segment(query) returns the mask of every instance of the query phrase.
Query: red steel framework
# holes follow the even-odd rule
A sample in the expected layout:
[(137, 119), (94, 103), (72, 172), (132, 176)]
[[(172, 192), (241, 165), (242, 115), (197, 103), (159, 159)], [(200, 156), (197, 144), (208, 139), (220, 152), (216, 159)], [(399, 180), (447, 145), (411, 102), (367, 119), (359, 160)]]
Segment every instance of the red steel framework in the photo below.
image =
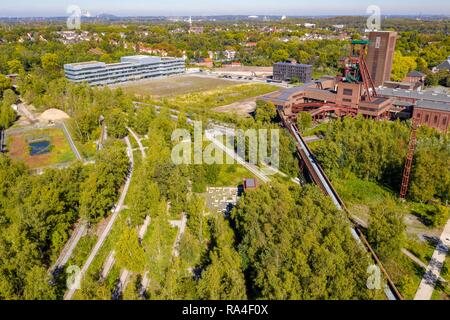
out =
[[(349, 56), (345, 60), (345, 67), (343, 76), (347, 78), (346, 81), (360, 83), (364, 88), (363, 96), (365, 96), (368, 102), (372, 102), (377, 96), (377, 94), (374, 83), (367, 66), (365, 59), (369, 43), (369, 40), (355, 40), (351, 42), (351, 48)], [(333, 112), (340, 116), (349, 116), (347, 115), (355, 116), (357, 113), (357, 109), (334, 104), (330, 105), (325, 103), (315, 101), (317, 102), (306, 102), (293, 106), (293, 112), (297, 113), (307, 108), (318, 108), (310, 111), (311, 115), (316, 119)], [(322, 84), (318, 82), (317, 88), (322, 89)]]
[(417, 122), (414, 118), (413, 120), (411, 132), (410, 143), (409, 141), (408, 151), (405, 164), (403, 175), (401, 188), (400, 193), (400, 198), (402, 199), (406, 199), (406, 197), (408, 190), (413, 161), (415, 151), (417, 142), (416, 136), (417, 126)]
[[(377, 96), (377, 95), (374, 83), (367, 66), (365, 59), (367, 52), (369, 41), (361, 40), (355, 40), (351, 42), (351, 53), (348, 60), (354, 67), (355, 72), (360, 74), (360, 78), (365, 89), (365, 95), (370, 103), (372, 102), (372, 98)], [(356, 74), (354, 78), (358, 78)]]

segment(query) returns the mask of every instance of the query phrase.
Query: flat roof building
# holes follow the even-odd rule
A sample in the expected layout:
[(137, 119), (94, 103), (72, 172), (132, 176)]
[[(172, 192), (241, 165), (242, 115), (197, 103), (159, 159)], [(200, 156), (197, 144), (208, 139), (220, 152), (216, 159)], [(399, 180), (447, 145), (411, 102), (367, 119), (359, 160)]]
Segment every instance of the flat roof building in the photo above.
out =
[(91, 61), (79, 63), (65, 64), (64, 66), (65, 76), (69, 81), (77, 83), (86, 82), (91, 86), (104, 85), (137, 80), (162, 76), (167, 76), (175, 74), (181, 74), (185, 72), (185, 60), (181, 58), (158, 57), (154, 56), (137, 55), (135, 56), (128, 56), (122, 57), (120, 63), (107, 64), (102, 62), (95, 61)]
[(307, 83), (311, 81), (312, 75), (312, 65), (305, 64), (301, 64), (286, 62), (280, 62), (273, 65), (273, 79), (279, 81), (290, 81), (295, 78), (297, 78), (299, 82), (303, 83)]

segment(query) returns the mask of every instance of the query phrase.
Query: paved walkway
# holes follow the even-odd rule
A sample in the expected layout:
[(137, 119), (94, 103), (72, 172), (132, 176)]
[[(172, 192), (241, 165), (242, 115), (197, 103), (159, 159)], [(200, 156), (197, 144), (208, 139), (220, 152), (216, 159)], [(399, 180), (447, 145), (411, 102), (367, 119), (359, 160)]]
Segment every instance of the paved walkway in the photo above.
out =
[(139, 137), (131, 128), (127, 127), (128, 130), (132, 136), (133, 136), (137, 143), (141, 152), (143, 159), (147, 158), (146, 157), (145, 149), (142, 143), (140, 138)]
[(305, 137), (304, 136), (304, 140), (306, 143), (310, 143), (321, 140), (321, 138), (316, 135), (311, 136)]
[(119, 281), (115, 290), (113, 293), (112, 298), (114, 300), (119, 300), (128, 283), (129, 278), (131, 274), (128, 270), (124, 269), (121, 272)]
[(28, 106), (26, 103), (22, 102), (17, 105), (18, 111), (17, 109), (18, 113), (28, 118), (31, 123), (35, 123), (39, 121), (37, 119), (34, 115), (28, 108)]
[(449, 219), (443, 231), (438, 244), (435, 250), (418, 289), (414, 298), (414, 300), (430, 300), (431, 298), (437, 281), (440, 277), (441, 270), (446, 258), (448, 252), (450, 247), (450, 219)]
[(211, 133), (213, 132), (207, 130), (205, 133), (206, 138), (215, 144), (216, 146), (227, 154), (235, 160), (239, 164), (243, 166), (261, 180), (262, 182), (267, 183), (271, 180), (264, 174), (261, 171), (256, 165), (251, 164), (247, 162), (243, 159), (233, 150), (228, 148), (221, 142), (214, 137), (214, 133)]
[(151, 222), (151, 218), (150, 216), (146, 216), (146, 218), (144, 222), (139, 231), (139, 241), (141, 242), (143, 239), (146, 233)]
[(111, 270), (115, 262), (115, 250), (111, 251), (105, 263), (104, 263), (101, 275), (102, 279), (106, 279), (106, 278)]
[(60, 254), (60, 255), (54, 265), (50, 269), (50, 273), (56, 273), (64, 267), (70, 258), (72, 254), (74, 249), (85, 232), (86, 230), (86, 223), (78, 223), (78, 224)]
[[(122, 209), (129, 188), (131, 183), (132, 173), (133, 175), (134, 161), (132, 147), (128, 137), (126, 137), (125, 141), (127, 145), (127, 153), (130, 160), (130, 172), (126, 180), (124, 187), (117, 204), (113, 210), (113, 213), (106, 227), (89, 256), (87, 260), (83, 266), (81, 270), (80, 279), (81, 280), (84, 274), (85, 274), (95, 258), (110, 232), (116, 220), (119, 213)], [(77, 288), (70, 288), (66, 293), (64, 297), (65, 300), (71, 300)]]
[(64, 122), (62, 122), (62, 128), (65, 134), (70, 146), (72, 150), (76, 156), (78, 160), (83, 161), (82, 157), (77, 148), (73, 140), (71, 135)]
[(187, 217), (186, 213), (183, 213), (182, 220), (170, 221), (169, 222), (172, 226), (173, 227), (177, 227), (179, 228), (176, 239), (174, 243), (172, 252), (172, 256), (177, 257), (179, 257), (179, 246), (187, 224)]

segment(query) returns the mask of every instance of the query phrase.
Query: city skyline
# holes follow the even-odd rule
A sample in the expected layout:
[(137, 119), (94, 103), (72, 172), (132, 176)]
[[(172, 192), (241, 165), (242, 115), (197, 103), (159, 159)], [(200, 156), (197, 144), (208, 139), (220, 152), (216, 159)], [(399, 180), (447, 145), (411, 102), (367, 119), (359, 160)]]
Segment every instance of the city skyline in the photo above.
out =
[(425, 6), (423, 1), (416, 0), (400, 3), (384, 0), (380, 0), (375, 3), (371, 1), (344, 0), (332, 5), (328, 1), (318, 0), (313, 3), (305, 1), (286, 0), (275, 3), (269, 0), (254, 0), (242, 2), (234, 0), (212, 2), (205, 0), (193, 0), (189, 2), (178, 0), (168, 0), (163, 3), (153, 1), (135, 0), (125, 2), (116, 0), (110, 1), (103, 0), (91, 1), (82, 0), (78, 1), (64, 1), (46, 0), (38, 3), (28, 0), (19, 0), (12, 3), (6, 3), (0, 4), (0, 17), (51, 17), (68, 15), (67, 8), (71, 5), (78, 5), (83, 12), (88, 12), (94, 16), (104, 13), (119, 16), (163, 16), (194, 15), (198, 16), (207, 15), (285, 15), (289, 16), (324, 15), (365, 15), (367, 7), (371, 5), (378, 5), (383, 15), (393, 15), (397, 14), (408, 15), (417, 15), (421, 14), (432, 15), (445, 15), (450, 14), (450, 5), (447, 1), (437, 0), (429, 0)]

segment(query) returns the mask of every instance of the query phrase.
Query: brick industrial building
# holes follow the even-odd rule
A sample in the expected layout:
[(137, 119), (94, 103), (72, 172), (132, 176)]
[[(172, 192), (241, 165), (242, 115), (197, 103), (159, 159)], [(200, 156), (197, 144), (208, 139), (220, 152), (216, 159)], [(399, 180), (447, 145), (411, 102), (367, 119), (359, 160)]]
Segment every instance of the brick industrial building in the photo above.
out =
[(372, 79), (376, 87), (383, 85), (385, 81), (389, 81), (390, 79), (397, 36), (397, 33), (392, 31), (381, 31), (379, 32), (371, 32), (369, 35), (369, 44), (367, 58), (367, 65)]
[(393, 101), (394, 108), (391, 108), (392, 115), (400, 113), (406, 113), (409, 117), (413, 117), (419, 125), (426, 125), (428, 126), (444, 132), (448, 132), (450, 119), (450, 95), (441, 93), (436, 93), (410, 90), (386, 88), (381, 86), (378, 90), (378, 95), (386, 97), (390, 97)]
[(343, 60), (343, 76), (326, 76), (314, 81), (307, 82), (303, 85), (267, 94), (260, 99), (271, 102), (289, 118), (295, 118), (298, 112), (309, 112), (315, 121), (330, 117), (354, 116), (360, 114), (368, 118), (378, 119), (415, 118), (421, 124), (429, 126), (445, 132), (448, 131), (450, 119), (450, 95), (412, 90), (416, 84), (400, 84), (396, 86), (390, 79), (397, 32), (371, 32), (368, 40), (353, 40), (350, 56)]
[(312, 65), (305, 64), (301, 64), (289, 62), (280, 62), (273, 65), (273, 79), (277, 81), (290, 81), (297, 78), (299, 82), (304, 83), (310, 82), (312, 78)]

